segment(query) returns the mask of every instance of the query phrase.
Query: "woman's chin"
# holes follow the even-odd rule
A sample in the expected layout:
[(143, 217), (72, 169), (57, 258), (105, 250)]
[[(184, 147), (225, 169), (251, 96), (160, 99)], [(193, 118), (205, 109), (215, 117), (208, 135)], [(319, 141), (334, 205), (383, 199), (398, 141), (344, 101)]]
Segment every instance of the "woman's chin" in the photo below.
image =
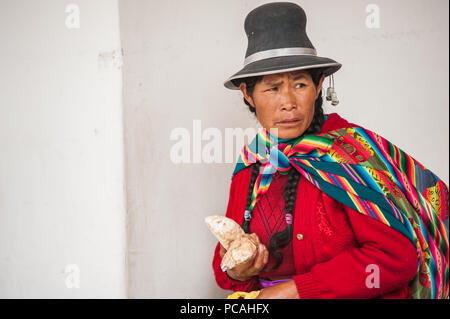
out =
[(277, 127), (278, 131), (278, 135), (277, 133), (278, 138), (284, 139), (288, 139), (298, 137), (304, 133), (302, 132), (306, 131), (301, 127)]

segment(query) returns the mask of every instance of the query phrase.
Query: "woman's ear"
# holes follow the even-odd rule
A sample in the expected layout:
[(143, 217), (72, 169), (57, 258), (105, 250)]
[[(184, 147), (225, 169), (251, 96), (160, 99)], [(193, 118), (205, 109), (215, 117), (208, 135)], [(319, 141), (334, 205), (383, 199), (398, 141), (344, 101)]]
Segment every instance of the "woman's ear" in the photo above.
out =
[(248, 103), (254, 108), (255, 107), (254, 104), (252, 97), (247, 94), (246, 85), (246, 83), (245, 82), (241, 82), (239, 86), (239, 88), (241, 91), (243, 95), (243, 96)]

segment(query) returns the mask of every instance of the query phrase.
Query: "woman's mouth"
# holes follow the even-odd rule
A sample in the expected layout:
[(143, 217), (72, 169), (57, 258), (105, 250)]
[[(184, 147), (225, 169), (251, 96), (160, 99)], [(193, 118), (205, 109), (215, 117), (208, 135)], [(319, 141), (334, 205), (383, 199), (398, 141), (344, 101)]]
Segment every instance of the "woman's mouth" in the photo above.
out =
[(299, 119), (287, 119), (289, 120), (284, 120), (276, 123), (278, 124), (276, 125), (286, 127), (296, 126), (302, 121)]

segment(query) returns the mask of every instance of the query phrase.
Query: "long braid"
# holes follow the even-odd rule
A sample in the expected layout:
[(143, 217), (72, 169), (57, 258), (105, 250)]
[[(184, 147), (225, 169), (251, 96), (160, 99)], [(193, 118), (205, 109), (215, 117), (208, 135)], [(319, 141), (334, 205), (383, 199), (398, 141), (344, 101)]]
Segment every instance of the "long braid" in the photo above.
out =
[[(256, 162), (256, 163), (252, 165), (251, 170), (252, 168), (250, 181), (249, 185), (245, 210), (248, 210), (251, 204), (252, 196), (254, 185), (258, 176), (261, 164), (260, 162)], [(245, 233), (250, 233), (249, 227), (250, 225), (250, 220), (248, 220), (244, 219), (242, 225), (241, 225)]]
[[(274, 266), (271, 270), (276, 270), (282, 262), (283, 256), (279, 249), (287, 246), (291, 240), (293, 233), (293, 227), (292, 223), (288, 223), (285, 229), (272, 235), (270, 239), (268, 249), (270, 253), (272, 253), (276, 260), (276, 264)], [(288, 179), (285, 188), (284, 192), (285, 208), (285, 214), (291, 214), (293, 218), (295, 211), (295, 205), (297, 196), (298, 184), (300, 178), (300, 174), (295, 168), (291, 167), (288, 174)]]

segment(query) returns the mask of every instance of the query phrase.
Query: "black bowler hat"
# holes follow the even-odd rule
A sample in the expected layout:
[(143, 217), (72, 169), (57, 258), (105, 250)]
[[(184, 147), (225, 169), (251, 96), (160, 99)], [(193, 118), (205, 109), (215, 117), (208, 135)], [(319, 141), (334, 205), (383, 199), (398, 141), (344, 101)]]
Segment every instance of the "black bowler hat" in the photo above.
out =
[(306, 25), (307, 19), (304, 10), (298, 5), (294, 3), (284, 2), (276, 2), (262, 5), (251, 11), (246, 17), (244, 27), (248, 40), (248, 44), (244, 62), (244, 68), (230, 77), (224, 84), (228, 89), (238, 89), (239, 79), (249, 77), (305, 69), (322, 68), (324, 76), (331, 75), (341, 67), (341, 64), (329, 58), (317, 56), (316, 50), (309, 39), (306, 33)]

